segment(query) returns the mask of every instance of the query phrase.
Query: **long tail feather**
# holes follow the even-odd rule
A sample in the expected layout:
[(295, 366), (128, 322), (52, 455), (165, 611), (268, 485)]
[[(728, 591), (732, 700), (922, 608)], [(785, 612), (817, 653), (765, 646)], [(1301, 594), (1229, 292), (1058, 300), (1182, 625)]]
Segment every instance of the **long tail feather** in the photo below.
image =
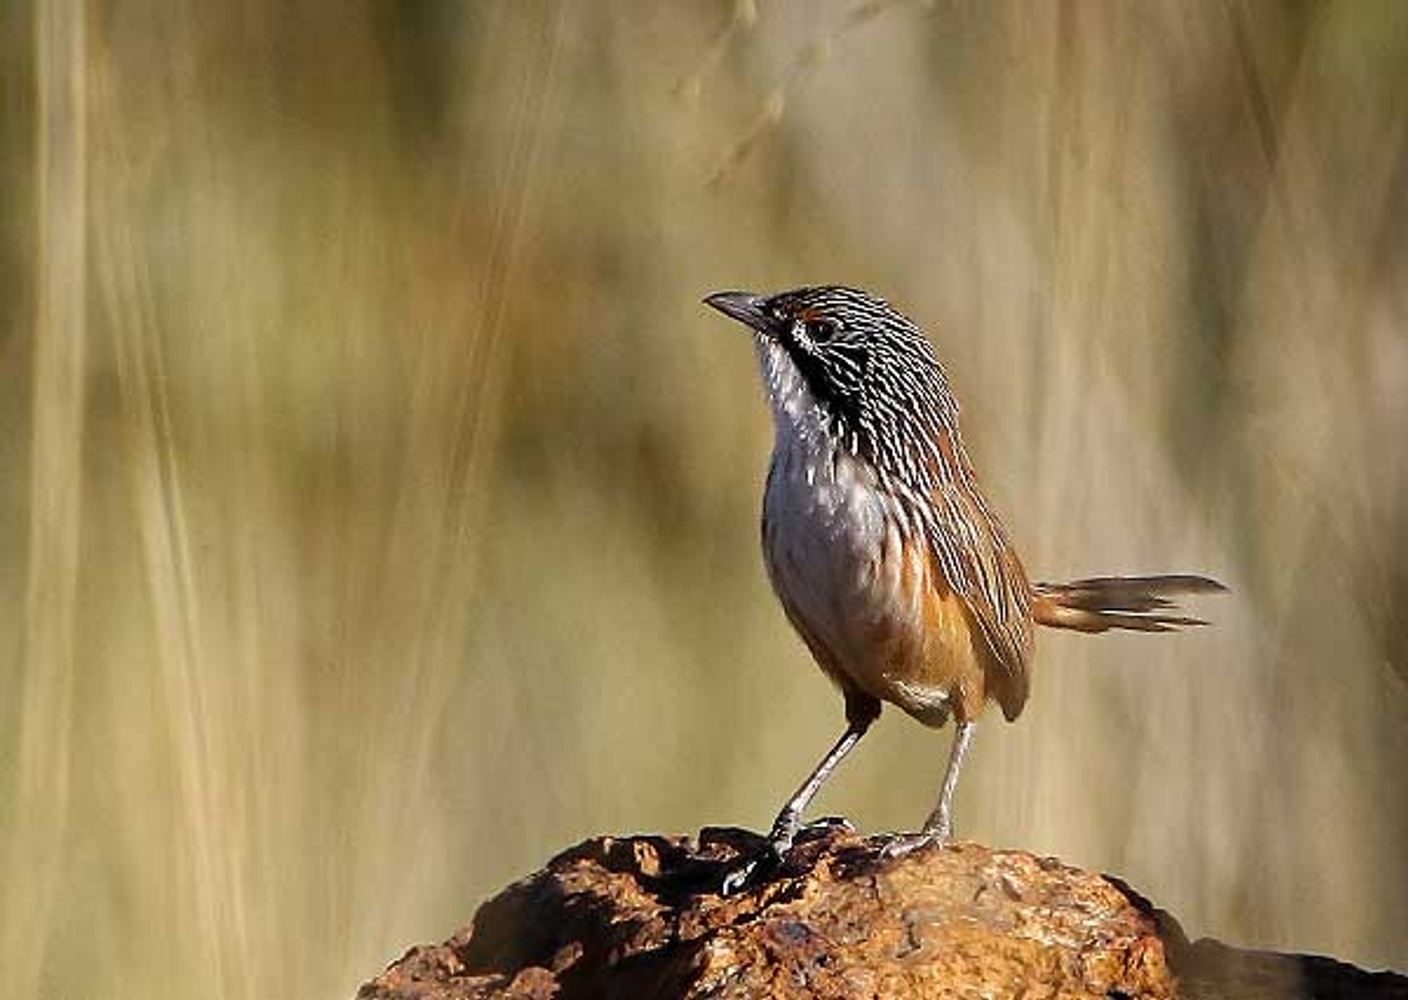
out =
[(1216, 581), (1202, 576), (1181, 574), (1143, 577), (1101, 577), (1084, 579), (1061, 584), (1034, 583), (1033, 617), (1042, 625), (1093, 633), (1114, 629), (1150, 632), (1172, 631), (1182, 627), (1207, 625), (1204, 620), (1179, 614), (1175, 597), (1223, 592), (1228, 588)]

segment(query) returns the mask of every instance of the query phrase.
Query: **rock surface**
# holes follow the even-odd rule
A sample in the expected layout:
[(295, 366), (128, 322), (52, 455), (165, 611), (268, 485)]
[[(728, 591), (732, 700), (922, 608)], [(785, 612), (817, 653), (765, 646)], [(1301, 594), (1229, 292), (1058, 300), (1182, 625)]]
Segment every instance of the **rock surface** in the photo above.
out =
[(781, 867), (764, 873), (744, 892), (725, 898), (716, 893), (723, 875), (760, 850), (761, 840), (745, 830), (705, 829), (697, 840), (664, 837), (594, 838), (555, 857), (544, 869), (509, 887), (481, 907), (471, 924), (442, 945), (416, 947), (358, 992), (358, 1000), (469, 1000), (473, 998), (797, 997), (1188, 998), (1192, 1000), (1369, 997), (1408, 1000), (1408, 979), (1388, 973), (1372, 974), (1330, 960), (1240, 951), (1207, 940), (1189, 944), (1175, 922), (1118, 882), (1030, 854), (963, 843), (886, 860), (879, 852), (884, 842), (833, 829), (804, 838)]

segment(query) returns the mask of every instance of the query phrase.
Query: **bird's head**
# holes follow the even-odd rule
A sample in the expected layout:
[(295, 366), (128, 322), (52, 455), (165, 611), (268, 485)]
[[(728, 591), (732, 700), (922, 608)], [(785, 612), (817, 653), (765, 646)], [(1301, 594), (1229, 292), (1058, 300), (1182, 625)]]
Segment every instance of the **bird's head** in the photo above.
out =
[(915, 324), (888, 303), (860, 290), (842, 286), (812, 286), (768, 296), (736, 291), (718, 292), (705, 298), (705, 303), (753, 330), (766, 388), (779, 424), (814, 416), (823, 427), (871, 457), (883, 447), (885, 435), (899, 432), (918, 415), (949, 421), (957, 415), (942, 369), (930, 344)]

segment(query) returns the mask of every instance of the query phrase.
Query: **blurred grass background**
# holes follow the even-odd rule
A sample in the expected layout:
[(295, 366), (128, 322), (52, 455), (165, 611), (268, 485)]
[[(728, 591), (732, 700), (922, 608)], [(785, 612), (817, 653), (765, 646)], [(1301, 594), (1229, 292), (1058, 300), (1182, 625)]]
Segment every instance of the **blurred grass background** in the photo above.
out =
[[(708, 290), (837, 281), (877, 290), (927, 327), (950, 366), (981, 473), (1037, 577), (1175, 570), (1218, 574), (1236, 593), (1208, 608), (1218, 627), (1178, 638), (1042, 636), (1032, 705), (1017, 725), (985, 725), (959, 798), (960, 834), (1124, 875), (1201, 936), (1408, 966), (1408, 6), (1389, 0), (1342, 3), (631, 3), (107, 0), (0, 6), (0, 636), (0, 963), (9, 997), (343, 997), (413, 941), (443, 938), (486, 894), (590, 833), (762, 825), (842, 725), (841, 708), (774, 606), (757, 553), (757, 507), (771, 436), (746, 337), (698, 304)], [(930, 808), (948, 741), (890, 712), (820, 802), (871, 829), (912, 827)]]

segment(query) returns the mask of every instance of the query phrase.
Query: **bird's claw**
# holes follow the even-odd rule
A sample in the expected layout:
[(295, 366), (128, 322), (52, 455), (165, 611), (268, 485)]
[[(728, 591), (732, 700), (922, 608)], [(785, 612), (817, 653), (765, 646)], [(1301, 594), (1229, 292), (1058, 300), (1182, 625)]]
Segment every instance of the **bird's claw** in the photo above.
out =
[(745, 888), (757, 867), (758, 861), (750, 860), (728, 872), (724, 877), (720, 886), (719, 894), (724, 897), (733, 896)]
[(803, 824), (798, 830), (796, 834), (797, 839), (808, 839), (836, 832), (849, 833), (853, 834), (857, 832), (856, 826), (844, 816), (826, 816)]
[(880, 851), (880, 857), (887, 859), (901, 858), (930, 845), (943, 845), (949, 838), (936, 831), (935, 832), (897, 833), (889, 835), (886, 842)]
[(839, 816), (827, 816), (805, 823), (799, 823), (790, 817), (780, 818), (761, 848), (755, 855), (728, 871), (722, 881), (719, 892), (723, 897), (734, 895), (761, 881), (779, 869), (797, 841), (805, 842), (824, 837), (836, 832), (854, 833), (857, 829), (847, 818)]
[(725, 874), (720, 886), (719, 894), (724, 897), (735, 895), (747, 889), (781, 866), (786, 851), (791, 845), (780, 846), (769, 840), (759, 853), (733, 868)]

